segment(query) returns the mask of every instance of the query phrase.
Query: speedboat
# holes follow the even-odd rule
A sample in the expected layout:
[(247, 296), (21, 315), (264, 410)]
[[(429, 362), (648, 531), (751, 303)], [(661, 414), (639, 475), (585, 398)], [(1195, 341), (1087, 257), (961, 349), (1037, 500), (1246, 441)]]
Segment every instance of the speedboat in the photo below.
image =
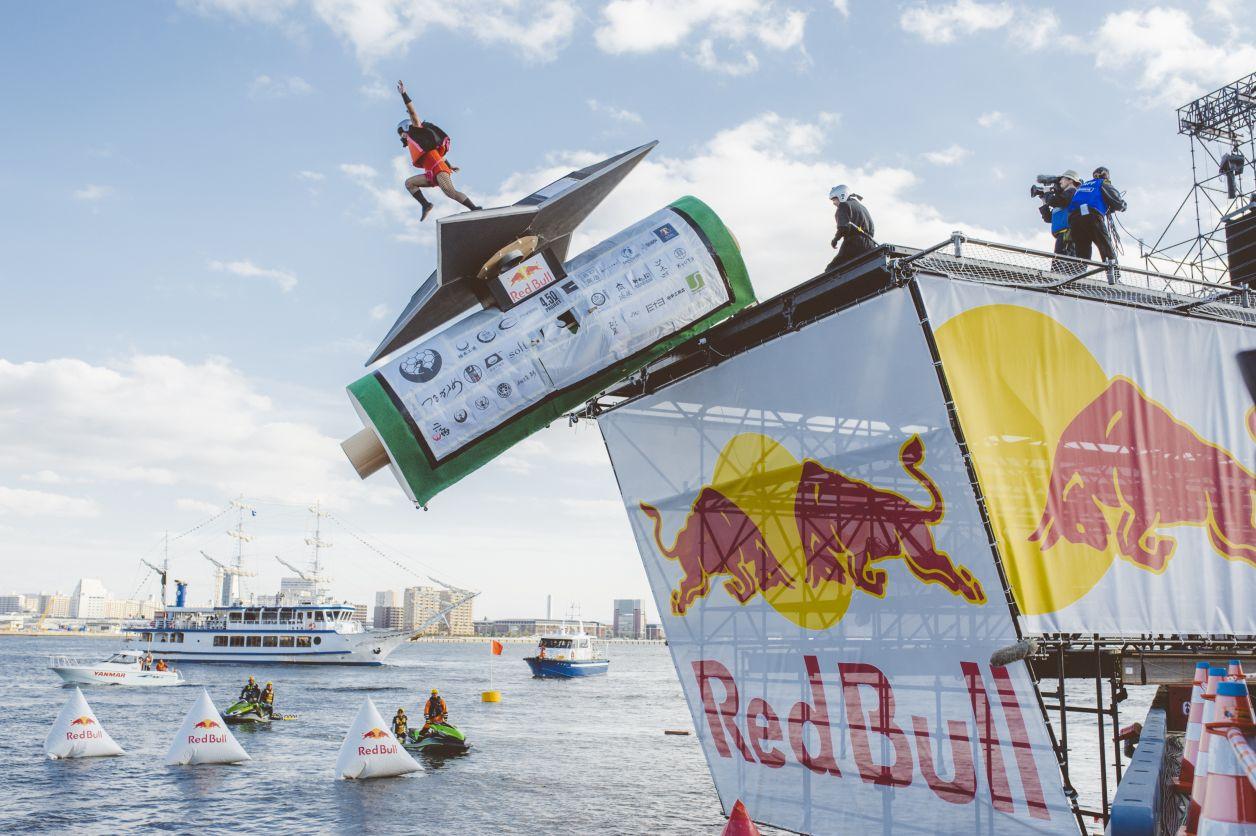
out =
[(427, 754), (444, 756), (462, 754), (468, 751), (470, 747), (463, 732), (450, 723), (433, 723), (428, 725), (424, 733), (417, 729), (410, 729), (404, 745), (409, 749)]
[(535, 678), (570, 678), (606, 674), (609, 667), (609, 660), (599, 655), (592, 638), (585, 633), (581, 624), (579, 629), (541, 636), (536, 657), (524, 657)]
[(180, 671), (144, 669), (143, 662), (144, 652), (124, 650), (117, 652), (100, 662), (89, 662), (65, 656), (54, 656), (49, 658), (49, 667), (59, 675), (65, 683), (80, 685), (91, 685), (102, 684), (141, 687), (173, 686), (186, 684)]

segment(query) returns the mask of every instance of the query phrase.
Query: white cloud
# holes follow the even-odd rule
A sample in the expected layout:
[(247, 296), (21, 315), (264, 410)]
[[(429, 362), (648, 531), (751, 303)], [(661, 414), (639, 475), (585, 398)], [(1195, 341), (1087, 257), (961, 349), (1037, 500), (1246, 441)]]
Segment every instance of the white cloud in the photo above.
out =
[(844, 17), (849, 17), (849, 4), (848, 0), (833, 0), (833, 5), (837, 12)]
[(107, 186), (92, 184), (88, 184), (83, 187), (73, 192), (73, 197), (77, 200), (88, 202), (97, 202), (109, 196), (112, 192), (112, 188)]
[(389, 307), (382, 303), (372, 307), (369, 312), (369, 316), (374, 320), (384, 320), (388, 315)]
[(927, 42), (940, 44), (953, 42), (958, 35), (965, 35), (1002, 28), (1011, 22), (1015, 13), (1012, 7), (1006, 3), (984, 3), (973, 0), (956, 0), (952, 3), (940, 4), (921, 3), (904, 10), (900, 16), (900, 25), (904, 31), (916, 35)]
[(219, 272), (225, 272), (246, 278), (254, 278), (273, 280), (284, 293), (291, 291), (298, 283), (297, 278), (293, 273), (282, 270), (262, 268), (247, 260), (227, 261), (212, 260), (208, 264), (209, 269)]
[(178, 486), (182, 495), (230, 496), (244, 491), (254, 497), (303, 502), (314, 496), (337, 497), (343, 503), (365, 498), (387, 486), (367, 487), (347, 469), (336, 439), (327, 437), (307, 420), (288, 414), (254, 382), (221, 358), (192, 363), (165, 356), (137, 355), (101, 366), (72, 358), (14, 364), (0, 358), (0, 403), (22, 403), (23, 410), (0, 411), (0, 459), (6, 470), (32, 471), (51, 470), (71, 480), (93, 482), (92, 497), (80, 499), (35, 491), (0, 490), (0, 507), (21, 513), (92, 514), (127, 482)]
[(308, 170), (300, 170), (296, 176), (301, 180), (313, 183), (320, 183), (325, 179), (325, 175), (320, 172)]
[(587, 104), (591, 111), (597, 114), (603, 115), (615, 121), (633, 124), (640, 124), (644, 121), (640, 115), (632, 111), (601, 102), (591, 98), (587, 100)]
[(980, 114), (977, 118), (977, 122), (980, 127), (988, 129), (1008, 130), (1013, 126), (1010, 120), (1003, 112), (995, 110)]
[(176, 507), (182, 510), (196, 511), (208, 515), (216, 514), (222, 510), (225, 503), (215, 504), (207, 501), (189, 498), (178, 498), (175, 502)]
[(935, 165), (946, 166), (951, 166), (960, 162), (971, 154), (970, 150), (957, 144), (953, 144), (947, 148), (923, 153), (922, 157), (927, 161)]
[[(732, 75), (742, 75), (758, 69), (758, 56), (746, 46), (755, 45), (778, 51), (800, 48), (803, 42), (806, 20), (806, 12), (769, 0), (612, 0), (602, 8), (601, 22), (594, 35), (598, 48), (610, 54), (643, 53), (676, 48), (683, 44), (698, 43), (695, 62), (705, 69)], [(740, 46), (740, 57), (731, 60), (717, 56), (716, 41)]]
[(218, 13), (241, 20), (275, 24), (280, 23), (286, 14), (297, 5), (298, 0), (179, 0), (179, 6), (204, 14)]
[(380, 79), (376, 77), (369, 80), (358, 89), (366, 98), (377, 101), (382, 101), (391, 99), (398, 94), (395, 88), (385, 83)]
[(64, 518), (97, 517), (101, 511), (94, 500), (43, 491), (11, 488), (0, 485), (0, 515), (10, 514), (23, 517), (42, 516)]
[(1256, 43), (1240, 40), (1236, 30), (1231, 29), (1225, 40), (1218, 43), (1209, 43), (1195, 31), (1195, 21), (1190, 14), (1179, 9), (1155, 7), (1108, 14), (1089, 42), (1094, 50), (1096, 68), (1103, 70), (1131, 68), (1137, 74), (1135, 85), (1144, 92), (1146, 104), (1179, 106), (1212, 89), (1249, 73), (1256, 64)]
[[(817, 274), (832, 256), (833, 211), (826, 195), (831, 184), (845, 182), (863, 196), (876, 222), (878, 240), (921, 246), (944, 240), (954, 229), (963, 229), (975, 236), (1027, 244), (1033, 241), (1008, 230), (983, 228), (971, 218), (946, 216), (914, 196), (918, 178), (909, 169), (828, 158), (818, 140), (825, 132), (823, 122), (788, 119), (767, 111), (712, 136), (691, 156), (667, 156), (658, 151), (646, 158), (577, 232), (571, 248), (573, 256), (683, 194), (700, 195), (724, 220), (737, 236), (760, 298), (765, 298)], [(607, 153), (582, 151), (559, 155), (546, 167), (511, 175), (486, 202), (491, 205), (508, 203), (571, 170), (603, 159)], [(746, 200), (746, 179), (729, 173), (762, 171), (765, 166), (774, 173), (768, 181), (756, 182), (754, 200)]]
[(285, 78), (274, 78), (268, 75), (262, 74), (253, 79), (249, 85), (249, 95), (256, 99), (273, 99), (307, 95), (313, 92), (313, 87), (303, 79), (297, 76), (289, 76)]
[[(381, 175), (374, 167), (360, 163), (341, 164), (339, 170), (366, 192), (372, 210), (362, 219), (366, 222), (391, 224), (401, 228), (394, 236), (396, 240), (413, 243), (434, 244), (435, 219), (466, 210), (462, 206), (446, 199), (437, 192), (430, 195), (436, 207), (426, 222), (421, 221), (419, 206), (404, 187), (404, 180), (413, 173), (408, 156), (397, 155), (392, 161), (391, 175)], [(476, 200), (464, 183), (458, 183), (460, 189)]]

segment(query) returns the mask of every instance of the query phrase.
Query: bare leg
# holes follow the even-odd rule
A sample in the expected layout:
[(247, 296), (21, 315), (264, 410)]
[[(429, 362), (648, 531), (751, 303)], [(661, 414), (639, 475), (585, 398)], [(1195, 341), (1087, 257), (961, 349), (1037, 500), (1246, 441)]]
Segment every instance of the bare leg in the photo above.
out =
[(421, 220), (425, 220), (433, 207), (432, 203), (428, 201), (421, 191), (421, 188), (428, 186), (426, 175), (416, 175), (409, 178), (405, 181), (405, 185), (410, 194), (419, 202), (422, 207), (422, 211)]

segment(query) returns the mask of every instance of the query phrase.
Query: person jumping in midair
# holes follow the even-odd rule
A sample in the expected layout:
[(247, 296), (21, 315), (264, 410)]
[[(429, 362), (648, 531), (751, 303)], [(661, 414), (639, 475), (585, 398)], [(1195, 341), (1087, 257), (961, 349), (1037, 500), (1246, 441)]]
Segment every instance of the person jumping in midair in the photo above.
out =
[(421, 220), (425, 220), (434, 206), (421, 192), (422, 188), (439, 187), (445, 195), (473, 211), (480, 208), (454, 186), (451, 173), (459, 170), (444, 158), (449, 148), (449, 137), (436, 125), (420, 120), (402, 81), (398, 81), (397, 86), (407, 110), (409, 118), (398, 125), (397, 131), (402, 143), (409, 151), (413, 165), (424, 171), (405, 180), (406, 188), (422, 207)]

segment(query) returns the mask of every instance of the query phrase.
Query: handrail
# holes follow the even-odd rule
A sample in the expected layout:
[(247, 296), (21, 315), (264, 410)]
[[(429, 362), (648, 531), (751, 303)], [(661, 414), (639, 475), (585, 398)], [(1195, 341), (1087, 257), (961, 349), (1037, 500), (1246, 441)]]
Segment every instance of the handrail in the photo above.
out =
[(1227, 740), (1233, 749), (1240, 764), (1244, 771), (1249, 782), (1256, 788), (1256, 751), (1248, 741), (1242, 730), (1237, 728), (1229, 728), (1225, 734)]

